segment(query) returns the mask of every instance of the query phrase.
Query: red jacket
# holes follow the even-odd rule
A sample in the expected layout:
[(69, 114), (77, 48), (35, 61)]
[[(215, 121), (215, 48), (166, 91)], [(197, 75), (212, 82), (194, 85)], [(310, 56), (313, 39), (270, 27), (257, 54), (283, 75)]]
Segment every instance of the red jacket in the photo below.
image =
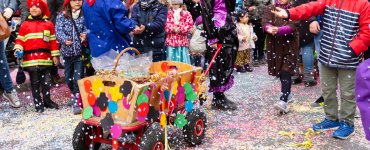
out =
[(19, 30), (19, 34), (16, 40), (14, 49), (18, 49), (23, 50), (23, 61), (22, 63), (23, 67), (37, 66), (42, 65), (46, 66), (50, 66), (54, 63), (52, 57), (60, 55), (59, 46), (56, 40), (55, 33), (55, 29), (53, 23), (49, 21), (45, 17), (41, 20), (35, 20), (30, 17), (21, 25)]
[(361, 62), (361, 53), (368, 49), (370, 45), (370, 3), (366, 0), (319, 0), (317, 1), (308, 3), (288, 10), (289, 14), (291, 20), (308, 20), (310, 17), (315, 16), (322, 15), (323, 31), (323, 36), (321, 40), (321, 46), (319, 60), (322, 64), (329, 67), (349, 69), (355, 69), (357, 65)]

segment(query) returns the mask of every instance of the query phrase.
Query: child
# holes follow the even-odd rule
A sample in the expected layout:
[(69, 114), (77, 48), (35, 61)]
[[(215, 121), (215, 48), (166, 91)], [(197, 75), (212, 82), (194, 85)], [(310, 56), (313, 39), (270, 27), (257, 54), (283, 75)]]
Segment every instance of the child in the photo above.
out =
[(63, 7), (63, 11), (57, 15), (56, 28), (56, 37), (58, 41), (61, 45), (61, 53), (64, 59), (65, 68), (64, 72), (65, 76), (65, 81), (67, 82), (68, 86), (72, 93), (70, 102), (71, 101), (70, 105), (73, 105), (72, 110), (74, 114), (81, 114), (81, 109), (78, 105), (77, 101), (79, 98), (79, 90), (78, 86), (77, 81), (83, 78), (84, 72), (84, 64), (82, 58), (82, 42), (85, 42), (86, 38), (86, 28), (84, 25), (84, 20), (81, 9), (82, 1), (70, 0), (65, 0)]
[(203, 66), (201, 62), (202, 60), (202, 58), (206, 49), (206, 40), (203, 34), (204, 30), (203, 31), (202, 17), (200, 16), (197, 18), (196, 19), (195, 24), (193, 29), (192, 30), (192, 35), (189, 46), (190, 53), (192, 61), (192, 65), (193, 64), (196, 66), (202, 67)]
[(191, 64), (190, 60), (189, 49), (188, 50), (189, 42), (188, 35), (190, 32), (193, 26), (193, 21), (190, 12), (182, 8), (182, 5), (183, 1), (181, 0), (171, 0), (172, 6), (172, 7), (168, 12), (167, 17), (167, 21), (165, 25), (165, 32), (167, 33), (166, 37), (167, 55), (167, 60), (176, 61)]
[(266, 41), (267, 41), (266, 47), (267, 45), (268, 71), (269, 75), (276, 76), (280, 78), (281, 84), (281, 91), (282, 93), (280, 99), (273, 107), (283, 113), (288, 113), (288, 98), (291, 92), (291, 86), (292, 82), (291, 77), (294, 73), (297, 61), (297, 56), (296, 56), (299, 45), (297, 34), (295, 33), (296, 27), (294, 22), (283, 20), (285, 19), (277, 18), (270, 12), (277, 6), (280, 7), (289, 8), (292, 6), (290, 0), (280, 0), (275, 2), (277, 3), (267, 6), (265, 9), (262, 21), (263, 26), (264, 30), (268, 33)]
[(134, 31), (133, 46), (138, 49), (142, 53), (146, 53), (152, 50), (153, 54), (153, 62), (165, 60), (165, 33), (164, 29), (167, 17), (168, 8), (158, 0), (139, 0), (139, 2), (134, 5), (132, 11), (132, 19), (136, 27)]
[[(345, 139), (349, 138), (354, 132), (354, 117), (356, 109), (355, 96), (354, 91), (355, 87), (354, 80), (356, 73), (356, 69), (362, 58), (362, 52), (366, 51), (370, 45), (370, 3), (366, 0), (334, 0), (326, 1), (321, 0), (304, 4), (292, 9), (286, 10), (278, 8), (273, 12), (276, 16), (293, 20), (308, 19), (313, 16), (317, 16), (323, 14), (321, 19), (323, 24), (323, 35), (321, 41), (321, 46), (319, 58), (321, 65), (320, 69), (321, 85), (323, 93), (324, 103), (324, 109), (326, 116), (322, 122), (313, 125), (314, 131), (322, 131), (332, 129), (338, 129), (332, 135), (334, 138)], [(337, 100), (337, 91), (339, 85), (341, 101)], [(338, 102), (342, 102), (339, 106)], [(340, 106), (340, 111), (337, 109)]]
[[(22, 65), (27, 72), (28, 72), (30, 76), (32, 93), (34, 100), (36, 111), (41, 113), (44, 111), (44, 107), (58, 109), (58, 106), (55, 102), (51, 101), (50, 94), (50, 68), (53, 63), (57, 66), (59, 63), (59, 48), (54, 33), (54, 26), (51, 21), (47, 20), (50, 14), (46, 2), (42, 0), (28, 0), (28, 7), (30, 12), (30, 16), (26, 20), (21, 26), (19, 30), (19, 34), (16, 40), (15, 51), (15, 55), (16, 57), (18, 52), (23, 51), (23, 60)], [(41, 98), (40, 92), (41, 90), (44, 98)]]
[(370, 63), (370, 59), (367, 59), (358, 66), (356, 71), (356, 75), (355, 86), (356, 84), (355, 91), (357, 96), (356, 99), (358, 108), (360, 109), (362, 122), (364, 131), (365, 131), (366, 139), (370, 141), (370, 100), (370, 67), (369, 69)]
[(251, 72), (253, 71), (250, 65), (251, 57), (251, 50), (252, 46), (257, 39), (257, 37), (253, 31), (253, 26), (248, 24), (249, 19), (248, 14), (246, 11), (242, 10), (240, 12), (239, 10), (237, 21), (239, 22), (235, 25), (237, 26), (237, 30), (239, 43), (239, 48), (237, 54), (235, 65), (237, 66), (237, 70), (235, 71), (243, 73), (246, 72)]

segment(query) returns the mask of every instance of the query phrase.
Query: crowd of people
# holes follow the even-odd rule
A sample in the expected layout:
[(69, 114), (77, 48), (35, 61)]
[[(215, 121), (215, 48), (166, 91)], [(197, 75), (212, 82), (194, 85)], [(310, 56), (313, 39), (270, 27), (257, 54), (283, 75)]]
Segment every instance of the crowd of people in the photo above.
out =
[[(219, 51), (209, 72), (210, 79), (209, 92), (213, 92), (212, 107), (223, 110), (237, 110), (237, 104), (225, 96), (224, 92), (230, 89), (234, 83), (233, 71), (242, 73), (252, 72), (253, 68), (266, 64), (268, 68), (267, 73), (280, 79), (281, 83), (281, 94), (280, 98), (273, 107), (284, 113), (288, 113), (288, 103), (291, 96), (291, 85), (303, 83), (305, 87), (317, 86), (315, 74), (319, 71), (321, 83), (322, 96), (312, 103), (312, 107), (324, 106), (325, 118), (322, 122), (312, 125), (315, 131), (337, 128), (332, 137), (346, 140), (354, 131), (353, 121), (356, 108), (355, 97), (355, 75), (357, 66), (370, 55), (368, 48), (370, 44), (370, 3), (365, 0), (339, 0), (329, 1), (321, 0), (317, 1), (313, 0), (214, 0), (131, 0), (127, 1), (113, 0), (56, 0), (52, 1), (38, 0), (17, 1), (13, 0), (2, 0), (1, 10), (5, 19), (9, 19), (20, 6), (23, 22), (20, 28), (14, 49), (16, 57), (23, 52), (22, 59), (22, 66), (30, 75), (32, 94), (37, 112), (43, 112), (45, 108), (58, 109), (58, 105), (50, 99), (51, 74), (56, 71), (61, 55), (64, 61), (64, 68), (65, 80), (71, 92), (70, 104), (74, 114), (81, 114), (81, 101), (77, 81), (85, 76), (92, 75), (86, 73), (86, 60), (90, 56), (94, 59), (98, 59), (111, 51), (119, 51), (131, 46), (139, 49), (141, 53), (152, 52), (153, 62), (163, 60), (178, 61), (206, 68), (215, 54)], [(1, 63), (1, 68), (7, 68), (7, 72), (0, 72), (1, 84), (5, 91), (3, 97), (8, 100), (13, 107), (20, 107), (21, 103), (13, 87), (9, 73), (8, 63)], [(338, 101), (336, 91), (339, 87), (340, 91), (340, 101)], [(3, 51), (1, 59), (6, 60)], [(318, 70), (314, 69), (317, 62)], [(304, 69), (300, 68), (301, 61)]]

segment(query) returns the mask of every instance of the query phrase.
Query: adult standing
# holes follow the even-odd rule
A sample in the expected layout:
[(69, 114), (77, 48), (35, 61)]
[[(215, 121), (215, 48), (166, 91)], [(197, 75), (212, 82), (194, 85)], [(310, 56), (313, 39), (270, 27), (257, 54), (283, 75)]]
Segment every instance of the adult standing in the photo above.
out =
[(259, 39), (255, 42), (256, 49), (255, 47), (253, 54), (254, 59), (253, 66), (258, 67), (259, 65), (266, 64), (266, 60), (264, 58), (264, 48), (266, 35), (263, 30), (262, 27), (262, 16), (264, 12), (264, 8), (268, 5), (270, 4), (270, 0), (245, 0), (245, 6), (247, 9), (250, 15), (250, 21), (254, 27), (254, 31)]
[[(314, 86), (318, 84), (314, 78), (314, 55), (313, 51), (314, 47), (314, 34), (309, 31), (311, 23), (314, 24), (318, 23), (317, 22), (313, 22), (317, 20), (315, 16), (313, 17), (312, 17), (308, 20), (303, 20), (299, 21), (297, 29), (298, 29), (299, 33), (299, 47), (301, 48), (302, 56), (302, 60), (304, 68), (304, 76), (303, 80), (306, 87)], [(307, 3), (311, 1), (316, 1), (314, 0), (297, 0), (294, 2), (294, 6), (298, 6)], [(299, 56), (299, 51), (297, 51), (297, 56)], [(299, 66), (299, 64), (296, 65)]]
[(215, 53), (217, 48), (221, 48), (211, 68), (209, 73), (210, 79), (210, 84), (209, 91), (213, 93), (213, 98), (212, 103), (213, 107), (218, 109), (225, 110), (234, 110), (237, 108), (235, 103), (229, 100), (224, 94), (225, 91), (229, 90), (232, 86), (234, 82), (232, 74), (238, 46), (238, 41), (236, 29), (236, 25), (231, 12), (235, 12), (236, 1), (222, 0), (202, 0), (201, 3), (203, 24), (208, 44), (205, 57), (206, 56), (208, 60), (211, 60)]
[[(0, 62), (1, 60), (0, 67), (0, 82), (2, 87), (3, 93), (2, 95), (4, 99), (5, 99), (9, 101), (11, 106), (16, 108), (21, 106), (18, 96), (13, 86), (13, 85), (10, 74), (7, 59), (5, 52), (4, 41), (0, 41)], [(18, 8), (18, 4), (16, 0), (0, 0), (0, 12), (3, 12), (3, 15), (0, 15), (1, 19), (1, 21), (5, 21), (9, 19), (10, 19), (13, 14)]]

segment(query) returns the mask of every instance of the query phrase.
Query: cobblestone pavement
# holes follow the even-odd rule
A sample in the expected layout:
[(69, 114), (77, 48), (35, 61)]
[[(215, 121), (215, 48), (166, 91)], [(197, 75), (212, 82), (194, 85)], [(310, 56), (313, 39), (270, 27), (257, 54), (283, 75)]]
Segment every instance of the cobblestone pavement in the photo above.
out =
[[(253, 73), (235, 74), (235, 86), (225, 94), (239, 105), (238, 110), (231, 112), (224, 112), (216, 110), (212, 110), (208, 101), (203, 109), (207, 113), (208, 125), (206, 136), (202, 144), (196, 147), (189, 147), (185, 145), (181, 137), (182, 132), (175, 132), (174, 138), (171, 138), (172, 143), (176, 143), (180, 149), (291, 149), (304, 149), (304, 147), (298, 147), (294, 144), (305, 142), (305, 137), (304, 133), (311, 127), (313, 123), (320, 121), (324, 116), (322, 108), (314, 109), (309, 107), (310, 103), (320, 96), (320, 90), (319, 86), (307, 88), (302, 85), (296, 85), (292, 86), (293, 98), (294, 101), (289, 105), (290, 111), (287, 115), (279, 115), (276, 111), (272, 109), (272, 105), (278, 100), (280, 93), (280, 81), (276, 78), (267, 75), (267, 66), (257, 67)], [(68, 95), (68, 89), (65, 84), (52, 87), (52, 98), (63, 107), (59, 110), (48, 110), (42, 114), (35, 113), (32, 104), (30, 91), (20, 92), (20, 96), (25, 106), (19, 109), (14, 109), (10, 107), (8, 103), (0, 99), (0, 149), (72, 149), (71, 140), (75, 127), (81, 119), (81, 115), (73, 115), (69, 107), (66, 106)], [(346, 149), (361, 150), (370, 149), (370, 142), (365, 140), (362, 125), (360, 119), (355, 119), (356, 134), (348, 140), (337, 140), (330, 137), (333, 130), (310, 136), (313, 145), (311, 149)], [(284, 131), (290, 133), (294, 133), (291, 137), (279, 135), (279, 131)], [(105, 146), (101, 149), (109, 149), (109, 147)], [(176, 138), (181, 140), (176, 141)]]

